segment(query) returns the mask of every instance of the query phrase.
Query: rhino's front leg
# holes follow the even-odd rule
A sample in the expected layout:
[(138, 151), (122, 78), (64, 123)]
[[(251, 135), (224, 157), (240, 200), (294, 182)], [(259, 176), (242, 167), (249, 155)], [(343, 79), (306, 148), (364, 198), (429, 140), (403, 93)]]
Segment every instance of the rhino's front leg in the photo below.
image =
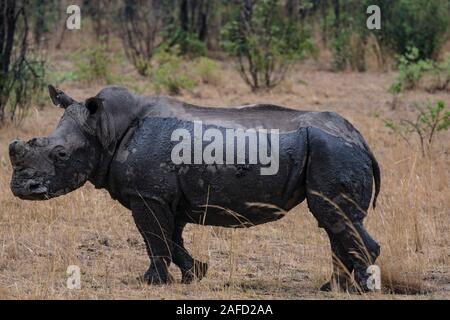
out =
[(171, 282), (172, 279), (168, 271), (168, 267), (172, 259), (172, 253), (173, 247), (172, 240), (172, 236), (174, 228), (174, 218), (168, 206), (160, 201), (154, 200), (145, 200), (141, 199), (133, 202), (131, 207), (134, 220), (139, 231), (144, 239), (150, 260), (150, 266), (144, 276), (144, 280), (150, 284), (161, 284)]
[(207, 274), (208, 264), (197, 260), (192, 258), (192, 257), (184, 246), (184, 243), (182, 235), (183, 230), (185, 226), (185, 223), (175, 222), (175, 227), (173, 235), (173, 262), (180, 268), (182, 275), (182, 283), (186, 284), (191, 283), (195, 278), (199, 281)]

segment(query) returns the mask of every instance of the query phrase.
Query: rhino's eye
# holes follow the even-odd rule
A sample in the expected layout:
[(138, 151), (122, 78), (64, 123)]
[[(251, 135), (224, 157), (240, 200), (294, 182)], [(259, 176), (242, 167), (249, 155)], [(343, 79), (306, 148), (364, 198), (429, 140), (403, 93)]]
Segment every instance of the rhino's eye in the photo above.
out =
[(69, 159), (69, 154), (66, 149), (62, 146), (57, 146), (53, 149), (52, 154), (52, 158), (55, 160), (60, 161), (64, 161), (68, 159)]
[(58, 157), (63, 158), (67, 157), (67, 153), (64, 151), (59, 151), (58, 153)]

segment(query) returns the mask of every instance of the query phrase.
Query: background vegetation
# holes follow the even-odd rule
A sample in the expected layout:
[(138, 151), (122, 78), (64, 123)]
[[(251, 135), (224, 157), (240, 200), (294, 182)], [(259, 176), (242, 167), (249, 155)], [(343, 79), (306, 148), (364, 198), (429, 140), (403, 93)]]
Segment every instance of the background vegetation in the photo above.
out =
[[(236, 0), (230, 1), (212, 0), (100, 0), (79, 2), (82, 8), (83, 30), (91, 29), (97, 41), (91, 47), (80, 50), (73, 56), (77, 58), (77, 78), (84, 81), (101, 80), (110, 83), (116, 80), (109, 72), (112, 37), (121, 39), (123, 53), (140, 75), (153, 79), (157, 90), (179, 95), (183, 89), (191, 89), (196, 83), (187, 75), (179, 75), (180, 64), (202, 56), (232, 58), (241, 77), (252, 90), (270, 89), (282, 82), (293, 64), (308, 57), (317, 57), (321, 51), (332, 52), (330, 68), (336, 71), (349, 70), (366, 71), (368, 55), (375, 55), (379, 70), (399, 68), (400, 74), (391, 91), (395, 93), (415, 87), (425, 72), (432, 71), (436, 79), (432, 89), (447, 89), (449, 78), (448, 61), (437, 68), (432, 65), (442, 58), (442, 48), (449, 36), (450, 4), (448, 0), (376, 0)], [(11, 119), (22, 116), (43, 87), (41, 83), (46, 81), (43, 54), (48, 50), (61, 47), (69, 31), (65, 28), (65, 1), (8, 0), (1, 3), (0, 14), (1, 59), (0, 82), (0, 123), (4, 122), (6, 112)], [(382, 13), (382, 29), (370, 31), (366, 25), (368, 5), (378, 4)]]

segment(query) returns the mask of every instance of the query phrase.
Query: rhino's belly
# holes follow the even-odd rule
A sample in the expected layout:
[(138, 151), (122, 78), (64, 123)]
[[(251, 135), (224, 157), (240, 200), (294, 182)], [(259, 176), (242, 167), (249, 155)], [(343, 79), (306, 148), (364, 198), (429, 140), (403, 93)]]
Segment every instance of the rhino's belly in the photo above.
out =
[(256, 206), (249, 208), (235, 211), (229, 208), (225, 208), (218, 205), (214, 205), (206, 206), (200, 210), (195, 210), (185, 213), (184, 218), (185, 222), (203, 225), (218, 226), (233, 228), (239, 228), (250, 227), (281, 219), (286, 213), (286, 212), (275, 207), (270, 206), (264, 207), (261, 203), (261, 207)]
[(305, 180), (306, 144), (302, 141), (307, 138), (298, 132), (291, 136), (283, 135), (280, 139), (278, 159), (278, 164), (271, 167), (277, 167), (277, 172), (269, 175), (261, 174), (261, 164), (223, 164), (183, 166), (178, 173), (178, 183), (188, 208), (186, 218), (190, 222), (208, 225), (216, 225), (230, 227), (246, 227), (276, 220), (280, 218), (289, 210), (305, 199)]
[[(305, 196), (304, 183), (302, 176), (302, 169), (296, 170), (272, 176), (261, 176), (255, 171), (259, 168), (249, 168), (243, 173), (229, 166), (228, 168), (216, 168), (210, 172), (196, 172), (191, 168), (185, 176), (180, 179), (180, 186), (189, 210), (185, 210), (187, 221), (200, 224), (233, 227), (246, 227), (276, 220), (280, 218), (293, 207), (304, 200)], [(280, 169), (284, 170), (288, 169), (281, 164)]]

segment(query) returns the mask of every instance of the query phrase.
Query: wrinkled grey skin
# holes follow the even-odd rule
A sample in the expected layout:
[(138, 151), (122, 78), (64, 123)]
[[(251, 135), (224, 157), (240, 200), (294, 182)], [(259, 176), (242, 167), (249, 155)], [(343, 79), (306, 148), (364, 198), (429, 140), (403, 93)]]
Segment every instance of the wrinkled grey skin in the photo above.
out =
[[(150, 283), (167, 283), (170, 279), (167, 268), (172, 261), (182, 270), (182, 282), (187, 283), (206, 274), (207, 264), (193, 259), (183, 246), (182, 231), (187, 223), (192, 223), (230, 227), (248, 227), (280, 219), (289, 210), (306, 199), (310, 210), (329, 236), (333, 255), (333, 277), (322, 289), (329, 290), (335, 284), (346, 289), (351, 285), (349, 276), (353, 271), (356, 282), (362, 289), (366, 289), (366, 267), (374, 263), (379, 253), (379, 247), (363, 227), (363, 222), (370, 204), (374, 179), (375, 183), (374, 207), (380, 187), (380, 172), (377, 162), (359, 132), (347, 121), (335, 113), (298, 111), (272, 105), (258, 105), (235, 108), (208, 108), (193, 106), (167, 97), (146, 97), (135, 95), (120, 87), (108, 87), (100, 91), (97, 96), (78, 103), (61, 91), (49, 86), (52, 102), (66, 109), (55, 131), (47, 137), (33, 139), (27, 142), (16, 140), (9, 145), (10, 157), (14, 170), (11, 183), (12, 192), (19, 198), (30, 200), (43, 200), (65, 194), (80, 187), (87, 181), (107, 190), (112, 197), (131, 210), (138, 229), (144, 239), (151, 262), (143, 278)], [(170, 140), (174, 129), (185, 128), (192, 133), (194, 120), (202, 120), (204, 128), (244, 128), (280, 129), (280, 160), (278, 174), (265, 176), (260, 174), (260, 165), (206, 165), (175, 165), (171, 160), (171, 151), (176, 142)]]

